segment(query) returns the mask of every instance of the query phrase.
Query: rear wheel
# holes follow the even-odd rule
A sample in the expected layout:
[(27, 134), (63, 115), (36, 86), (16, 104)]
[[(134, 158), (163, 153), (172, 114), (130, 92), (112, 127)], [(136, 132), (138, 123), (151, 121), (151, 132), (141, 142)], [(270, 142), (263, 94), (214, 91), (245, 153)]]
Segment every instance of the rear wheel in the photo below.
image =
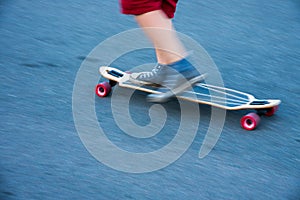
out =
[(95, 92), (97, 96), (101, 97), (105, 97), (110, 93), (111, 89), (111, 85), (107, 82), (101, 82), (103, 83), (98, 83), (100, 84), (96, 85)]
[(242, 117), (240, 122), (243, 129), (244, 128), (246, 130), (254, 130), (258, 125), (260, 121), (260, 118), (258, 114), (254, 113), (250, 113)]

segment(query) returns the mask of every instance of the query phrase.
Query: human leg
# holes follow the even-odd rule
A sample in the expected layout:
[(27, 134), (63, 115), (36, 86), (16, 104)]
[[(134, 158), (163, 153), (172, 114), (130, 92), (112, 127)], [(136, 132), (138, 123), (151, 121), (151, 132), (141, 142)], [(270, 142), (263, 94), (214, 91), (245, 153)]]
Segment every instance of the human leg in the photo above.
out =
[(165, 13), (161, 10), (157, 10), (135, 16), (135, 18), (138, 23), (153, 44), (155, 49), (158, 63), (165, 65), (178, 61), (186, 57), (186, 51), (184, 47), (178, 37), (173, 27), (171, 19), (167, 17)]
[[(187, 88), (186, 85), (190, 85), (197, 81), (199, 73), (197, 71), (185, 58), (187, 55), (185, 48), (179, 39), (173, 27), (171, 18), (174, 16), (177, 0), (142, 0), (145, 2), (140, 10), (128, 10), (122, 13), (135, 15), (135, 19), (153, 44), (154, 48), (155, 48), (158, 64), (151, 72), (144, 72), (136, 74), (137, 73), (131, 75), (133, 79), (140, 81), (152, 82), (160, 84), (169, 90), (168, 92), (164, 92), (161, 94), (155, 94), (149, 95), (149, 100), (156, 102), (163, 102), (167, 100), (171, 97), (181, 92)], [(122, 0), (122, 2), (133, 2), (137, 3), (139, 1), (129, 0)], [(160, 4), (152, 4), (148, 2), (156, 3), (160, 1)], [(135, 3), (136, 8), (138, 7)]]

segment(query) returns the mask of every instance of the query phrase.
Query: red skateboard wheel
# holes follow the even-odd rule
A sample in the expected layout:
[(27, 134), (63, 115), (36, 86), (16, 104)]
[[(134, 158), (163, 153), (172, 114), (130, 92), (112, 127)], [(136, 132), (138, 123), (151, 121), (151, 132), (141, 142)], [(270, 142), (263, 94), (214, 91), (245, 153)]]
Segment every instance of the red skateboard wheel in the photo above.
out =
[(277, 106), (279, 105), (275, 106), (267, 110), (267, 113), (266, 111), (265, 116), (269, 116), (267, 117), (274, 115), (277, 110), (278, 110), (279, 106)]
[(100, 84), (96, 85), (95, 91), (96, 95), (100, 97), (104, 97), (108, 95), (110, 93), (111, 89), (111, 87), (109, 83), (107, 82), (101, 82), (103, 83), (98, 83)]
[(254, 113), (250, 113), (242, 117), (240, 122), (243, 129), (244, 128), (246, 130), (254, 130), (256, 128), (260, 121), (260, 118), (258, 114)]

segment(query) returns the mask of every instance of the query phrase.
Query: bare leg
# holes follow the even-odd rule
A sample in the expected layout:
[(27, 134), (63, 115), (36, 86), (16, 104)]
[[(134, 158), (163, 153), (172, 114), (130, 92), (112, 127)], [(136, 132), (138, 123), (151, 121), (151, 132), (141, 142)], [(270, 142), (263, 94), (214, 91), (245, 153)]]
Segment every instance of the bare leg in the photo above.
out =
[(177, 36), (176, 32), (173, 27), (172, 22), (162, 10), (157, 10), (140, 15), (134, 17), (153, 44), (156, 52), (157, 60), (159, 64), (150, 72), (145, 72), (130, 74), (133, 80), (143, 81), (153, 83), (157, 83), (160, 85), (165, 86), (158, 89), (161, 93), (157, 94), (148, 94), (148, 101), (155, 102), (163, 102), (167, 101), (176, 95), (182, 92), (197, 82), (202, 80), (203, 78), (193, 66), (193, 65), (186, 60), (187, 54), (183, 45)]
[(156, 55), (157, 57), (158, 63), (163, 64), (168, 64), (173, 63), (182, 59), (186, 56), (186, 51), (184, 47), (178, 38), (176, 33), (174, 30), (171, 19), (168, 18), (162, 10), (157, 10), (150, 12), (140, 15), (134, 17), (138, 23), (142, 28), (153, 44), (156, 51)]

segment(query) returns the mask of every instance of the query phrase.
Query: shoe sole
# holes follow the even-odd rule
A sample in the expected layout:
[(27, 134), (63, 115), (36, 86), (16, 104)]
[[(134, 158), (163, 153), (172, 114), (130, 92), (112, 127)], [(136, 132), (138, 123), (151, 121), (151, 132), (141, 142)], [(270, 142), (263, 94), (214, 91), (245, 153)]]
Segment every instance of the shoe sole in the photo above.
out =
[(184, 82), (183, 84), (176, 88), (172, 90), (170, 90), (164, 93), (158, 94), (151, 94), (147, 96), (147, 100), (150, 102), (163, 103), (168, 101), (172, 98), (188, 89), (189, 88), (194, 87), (192, 86), (204, 80), (207, 76), (207, 74), (202, 74), (202, 75), (195, 77), (189, 81)]

